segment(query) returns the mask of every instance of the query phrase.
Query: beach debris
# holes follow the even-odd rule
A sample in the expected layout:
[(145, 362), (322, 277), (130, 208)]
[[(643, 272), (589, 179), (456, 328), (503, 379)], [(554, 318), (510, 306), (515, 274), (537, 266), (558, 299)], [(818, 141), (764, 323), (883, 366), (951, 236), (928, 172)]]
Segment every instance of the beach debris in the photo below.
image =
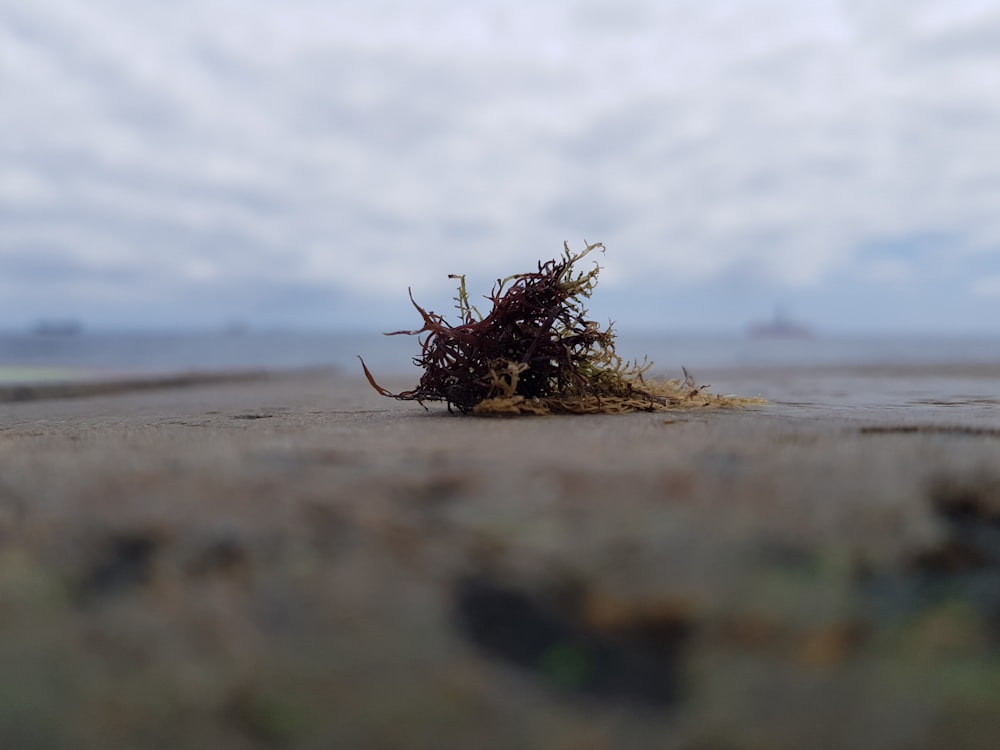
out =
[(581, 592), (583, 603), (564, 591), (534, 591), (482, 572), (458, 579), (453, 590), (454, 619), (460, 634), (486, 656), (525, 670), (552, 688), (568, 695), (579, 695), (661, 709), (673, 707), (685, 697), (682, 662), (698, 625), (685, 610), (675, 607), (647, 611), (616, 602), (609, 622), (592, 621), (586, 617), (588, 592)]
[(470, 303), (464, 275), (449, 275), (459, 281), (456, 303), (460, 321), (453, 326), (442, 316), (417, 304), (410, 289), (410, 300), (424, 322), (420, 329), (395, 331), (385, 335), (420, 335), (421, 352), (413, 362), (425, 370), (416, 388), (395, 394), (379, 385), (362, 359), (362, 366), (369, 383), (381, 395), (401, 400), (441, 401), (463, 413), (488, 414), (623, 413), (685, 407), (738, 406), (762, 401), (711, 394), (685, 371), (683, 380), (652, 380), (644, 377), (654, 363), (623, 360), (616, 352), (613, 322), (605, 328), (588, 318), (583, 302), (592, 295), (601, 267), (596, 263), (582, 271), (577, 265), (595, 251), (605, 252), (603, 243), (587, 244), (582, 251), (573, 253), (566, 242), (561, 257), (538, 264), (537, 270), (498, 279), (487, 299), (493, 308), (484, 316)]
[(114, 594), (123, 594), (148, 582), (151, 576), (156, 557), (164, 541), (159, 533), (143, 530), (118, 534), (110, 537), (100, 546), (94, 564), (80, 582), (79, 596), (82, 603), (89, 603)]

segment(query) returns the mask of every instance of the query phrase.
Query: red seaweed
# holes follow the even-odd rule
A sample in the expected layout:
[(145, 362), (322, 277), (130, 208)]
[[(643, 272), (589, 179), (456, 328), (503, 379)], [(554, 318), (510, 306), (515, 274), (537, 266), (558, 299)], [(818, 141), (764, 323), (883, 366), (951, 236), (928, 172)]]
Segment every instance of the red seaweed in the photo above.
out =
[(419, 329), (395, 331), (385, 335), (420, 335), (421, 352), (413, 361), (425, 371), (414, 389), (395, 394), (380, 386), (362, 359), (363, 372), (371, 386), (382, 395), (402, 400), (441, 401), (463, 413), (606, 413), (664, 408), (683, 402), (704, 406), (707, 395), (688, 378), (647, 386), (642, 377), (652, 363), (625, 362), (615, 353), (613, 323), (604, 328), (588, 318), (582, 301), (591, 296), (601, 267), (595, 263), (592, 269), (577, 272), (575, 264), (596, 250), (604, 251), (604, 244), (594, 243), (575, 255), (565, 243), (562, 257), (538, 263), (537, 270), (497, 280), (488, 298), (493, 307), (485, 317), (470, 304), (463, 276), (451, 275), (460, 282), (456, 301), (460, 319), (454, 326), (442, 316), (420, 306), (410, 293), (410, 300), (424, 322)]

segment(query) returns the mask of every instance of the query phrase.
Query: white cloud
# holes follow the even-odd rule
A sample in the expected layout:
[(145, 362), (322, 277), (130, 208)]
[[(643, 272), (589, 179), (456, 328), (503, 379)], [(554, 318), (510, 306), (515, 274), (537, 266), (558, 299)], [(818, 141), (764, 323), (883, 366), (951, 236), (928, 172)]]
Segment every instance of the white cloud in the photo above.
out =
[(911, 281), (914, 277), (915, 271), (911, 262), (898, 258), (878, 258), (864, 263), (858, 270), (858, 275), (870, 281), (877, 282), (883, 282), (891, 284), (901, 284)]
[(974, 280), (971, 286), (972, 294), (985, 297), (996, 297), (1000, 298), (1000, 275), (981, 277)]
[(15, 0), (0, 10), (0, 132), (0, 212), (9, 231), (0, 236), (0, 264), (24, 252), (24, 236), (57, 225), (49, 245), (83, 265), (107, 262), (94, 247), (114, 247), (121, 263), (149, 280), (237, 278), (247, 283), (330, 283), (372, 294), (398, 295), (406, 285), (431, 286), (446, 272), (463, 271), (489, 279), (559, 250), (562, 241), (606, 240), (615, 284), (623, 285), (660, 275), (673, 285), (744, 272), (793, 287), (813, 287), (850, 266), (869, 269), (860, 276), (893, 284), (917, 283), (920, 275), (904, 272), (911, 260), (867, 257), (879, 240), (941, 235), (952, 262), (1000, 255), (1000, 155), (995, 128), (1000, 119), (1000, 13), (985, 2), (731, 0), (602, 3), (591, 0), (516, 5), (492, 0), (358, 3), (299, 0), (280, 4), (205, 0), (139, 5), (121, 0)]

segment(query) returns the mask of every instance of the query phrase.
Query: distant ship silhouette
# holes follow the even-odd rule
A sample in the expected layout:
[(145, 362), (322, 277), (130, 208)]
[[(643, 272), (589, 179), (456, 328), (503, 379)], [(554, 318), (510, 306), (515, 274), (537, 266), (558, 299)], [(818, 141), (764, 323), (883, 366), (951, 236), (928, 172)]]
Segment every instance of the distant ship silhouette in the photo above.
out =
[(782, 309), (777, 308), (772, 319), (766, 322), (753, 323), (748, 328), (748, 333), (751, 337), (760, 338), (784, 338), (805, 339), (814, 338), (814, 332), (804, 324), (791, 320)]
[(42, 320), (35, 323), (30, 332), (36, 336), (57, 336), (61, 337), (70, 336), (77, 336), (83, 333), (83, 328), (82, 323), (74, 319), (60, 319), (56, 320)]

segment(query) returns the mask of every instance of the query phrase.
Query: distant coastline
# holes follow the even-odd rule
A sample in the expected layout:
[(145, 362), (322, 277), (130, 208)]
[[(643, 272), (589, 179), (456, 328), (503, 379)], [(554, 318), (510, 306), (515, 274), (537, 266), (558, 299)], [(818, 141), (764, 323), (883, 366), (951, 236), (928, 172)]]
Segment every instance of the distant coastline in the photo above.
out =
[(747, 329), (748, 335), (754, 338), (815, 339), (815, 333), (811, 328), (803, 323), (788, 318), (781, 310), (777, 310), (774, 316), (770, 321), (753, 323)]
[(83, 332), (83, 326), (80, 321), (72, 319), (66, 319), (64, 320), (43, 320), (36, 322), (31, 329), (31, 333), (36, 336), (80, 336)]

